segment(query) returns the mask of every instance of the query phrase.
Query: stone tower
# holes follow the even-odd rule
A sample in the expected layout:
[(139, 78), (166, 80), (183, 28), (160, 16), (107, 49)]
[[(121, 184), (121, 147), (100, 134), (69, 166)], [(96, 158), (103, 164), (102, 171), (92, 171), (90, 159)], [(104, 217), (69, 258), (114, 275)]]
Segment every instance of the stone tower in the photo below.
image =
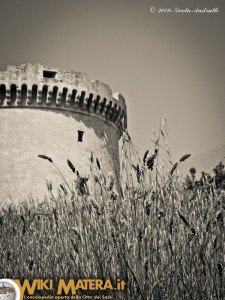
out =
[(68, 72), (63, 69), (50, 68), (36, 63), (27, 63), (17, 66), (8, 66), (6, 71), (0, 71), (0, 167), (1, 171), (0, 182), (0, 201), (6, 201), (10, 199), (14, 201), (26, 199), (30, 192), (35, 198), (43, 198), (47, 191), (45, 183), (45, 178), (53, 182), (53, 187), (57, 188), (61, 180), (50, 163), (37, 157), (40, 153), (51, 157), (69, 183), (73, 182), (74, 176), (67, 164), (68, 158), (83, 177), (88, 177), (90, 173), (90, 162), (91, 152), (99, 159), (103, 171), (113, 170), (119, 174), (119, 165), (118, 142), (127, 125), (125, 100), (121, 94), (112, 92), (109, 86), (96, 80), (89, 80), (86, 74), (72, 71)]

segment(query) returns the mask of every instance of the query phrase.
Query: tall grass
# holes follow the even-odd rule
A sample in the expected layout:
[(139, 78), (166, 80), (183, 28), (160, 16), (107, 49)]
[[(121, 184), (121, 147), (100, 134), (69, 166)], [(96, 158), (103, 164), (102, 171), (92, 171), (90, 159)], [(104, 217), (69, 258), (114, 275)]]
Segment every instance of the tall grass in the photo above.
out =
[(203, 186), (188, 189), (179, 175), (179, 164), (189, 156), (184, 156), (178, 163), (172, 164), (166, 144), (166, 129), (163, 117), (158, 135), (154, 138), (152, 151), (146, 152), (143, 159), (139, 158), (128, 134), (124, 134), (123, 139), (121, 163), (121, 191), (116, 188), (116, 177), (114, 173), (102, 174), (99, 160), (95, 173), (95, 179), (99, 188), (97, 193), (91, 195), (87, 192), (80, 193), (77, 185), (68, 192), (64, 182), (57, 197), (53, 197), (51, 184), (47, 182), (49, 197), (41, 206), (30, 199), (29, 203), (24, 203), (18, 208), (13, 207), (3, 208), (0, 214), (0, 276), (4, 278), (51, 278), (55, 279), (84, 278), (110, 278), (113, 282), (118, 278), (126, 280), (126, 290), (114, 293), (116, 299), (139, 300), (161, 299), (166, 300), (179, 299), (225, 299), (224, 274), (224, 219), (225, 197), (223, 192), (215, 187), (214, 183), (205, 181)]

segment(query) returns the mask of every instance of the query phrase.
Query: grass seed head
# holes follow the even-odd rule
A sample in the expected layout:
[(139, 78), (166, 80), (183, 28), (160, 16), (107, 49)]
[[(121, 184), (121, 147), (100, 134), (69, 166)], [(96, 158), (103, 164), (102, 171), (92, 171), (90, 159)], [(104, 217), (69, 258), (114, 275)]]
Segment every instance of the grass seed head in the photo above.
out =
[(115, 183), (114, 173), (111, 171), (106, 175), (106, 190), (108, 191), (112, 191), (113, 188)]
[(223, 268), (221, 264), (222, 263), (218, 263), (217, 265), (220, 277), (221, 276), (223, 275)]
[(101, 170), (101, 166), (99, 161), (97, 157), (96, 159), (96, 163), (99, 170)]
[(183, 162), (184, 161), (192, 155), (190, 154), (185, 154), (187, 155), (183, 155), (180, 159), (180, 162)]
[(53, 160), (49, 157), (45, 155), (38, 155), (38, 157), (49, 161), (49, 162), (53, 163)]
[(46, 184), (48, 191), (52, 191), (52, 182), (48, 180), (45, 178)]
[(144, 165), (145, 164), (147, 156), (149, 152), (149, 150), (147, 150), (144, 155), (143, 160)]
[(173, 166), (170, 172), (171, 177), (172, 176), (177, 167), (178, 163), (176, 162)]
[(190, 227), (190, 225), (187, 219), (179, 212), (178, 213), (178, 214), (180, 218), (186, 226)]
[(71, 161), (68, 159), (67, 158), (67, 162), (69, 166), (73, 173), (75, 173), (75, 168)]

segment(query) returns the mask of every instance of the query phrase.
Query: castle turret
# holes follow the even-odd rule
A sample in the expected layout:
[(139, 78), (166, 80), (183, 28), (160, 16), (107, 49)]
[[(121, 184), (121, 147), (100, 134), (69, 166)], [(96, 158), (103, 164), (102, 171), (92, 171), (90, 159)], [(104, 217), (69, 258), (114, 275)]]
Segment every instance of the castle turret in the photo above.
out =
[(119, 164), (118, 141), (127, 124), (125, 99), (118, 93), (113, 94), (109, 86), (97, 80), (89, 80), (86, 74), (72, 71), (68, 72), (62, 69), (51, 68), (38, 64), (27, 63), (19, 66), (8, 66), (6, 71), (0, 71), (0, 160), (1, 174), (0, 178), (1, 202), (11, 198), (14, 201), (26, 199), (30, 192), (34, 197), (42, 198), (46, 193), (45, 178), (52, 181), (55, 187), (62, 181), (55, 173), (55, 169), (45, 161), (38, 158), (39, 154), (50, 156), (67, 180), (72, 183), (74, 176), (67, 164), (67, 159), (73, 162), (75, 167), (83, 177), (88, 177), (90, 173), (90, 158), (92, 153), (97, 157), (104, 172), (112, 170), (119, 175)]

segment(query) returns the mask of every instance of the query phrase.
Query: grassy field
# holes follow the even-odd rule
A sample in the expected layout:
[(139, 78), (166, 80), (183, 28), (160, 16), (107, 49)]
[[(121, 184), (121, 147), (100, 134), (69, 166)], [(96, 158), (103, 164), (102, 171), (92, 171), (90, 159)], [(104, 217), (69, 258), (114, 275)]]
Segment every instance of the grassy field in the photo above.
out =
[[(17, 208), (10, 206), (0, 211), (0, 277), (25, 279), (44, 278), (62, 279), (77, 278), (110, 278), (113, 282), (118, 278), (125, 280), (127, 290), (113, 293), (115, 300), (122, 299), (146, 300), (155, 299), (169, 300), (176, 299), (207, 299), (225, 299), (224, 260), (225, 253), (224, 222), (225, 196), (223, 189), (217, 188), (214, 181), (205, 179), (201, 184), (194, 184), (194, 177), (191, 188), (179, 175), (179, 164), (188, 159), (188, 155), (182, 157), (178, 163), (171, 164), (168, 150), (163, 149), (165, 130), (162, 123), (159, 134), (154, 140), (152, 152), (146, 152), (144, 159), (139, 159), (128, 134), (124, 135), (121, 158), (121, 188), (118, 192), (116, 183), (117, 177), (113, 172), (103, 174), (100, 162), (93, 159), (96, 188), (93, 195), (88, 193), (86, 183), (82, 188), (77, 184), (69, 188), (64, 181), (57, 196), (53, 196), (51, 183), (47, 182), (49, 197), (40, 205), (31, 200)], [(67, 162), (72, 171), (73, 163)]]

